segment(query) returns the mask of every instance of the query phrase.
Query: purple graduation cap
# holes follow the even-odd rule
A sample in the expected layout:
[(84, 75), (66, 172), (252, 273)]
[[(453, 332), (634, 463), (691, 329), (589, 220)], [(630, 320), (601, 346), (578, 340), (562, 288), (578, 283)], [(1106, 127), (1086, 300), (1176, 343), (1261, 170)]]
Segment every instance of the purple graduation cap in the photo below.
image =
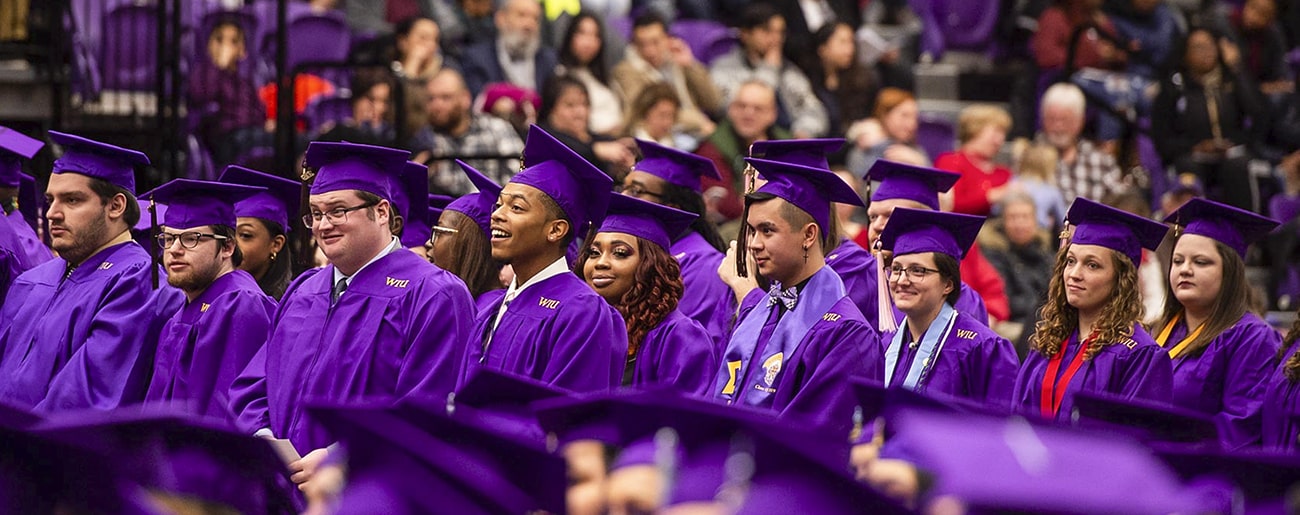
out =
[[(1261, 451), (1256, 449), (1243, 449), (1231, 451), (1210, 447), (1179, 444), (1157, 444), (1152, 446), (1158, 456), (1181, 476), (1188, 479), (1211, 477), (1227, 479), (1240, 492), (1236, 501), (1239, 505), (1244, 500), (1244, 513), (1285, 513), (1288, 494), (1300, 480), (1300, 462), (1294, 454)], [(1217, 513), (1229, 513), (1228, 508)], [(1206, 509), (1203, 513), (1217, 512)]]
[(310, 188), (310, 194), (314, 195), (343, 190), (357, 190), (370, 193), (392, 202), (394, 177), (401, 174), (410, 155), (409, 151), (377, 146), (351, 143), (317, 142), (309, 143), (305, 158), (305, 166), (316, 170), (315, 178)]
[(450, 204), (456, 200), (456, 197), (434, 194), (428, 194), (427, 199), (427, 206), (428, 220), (430, 220), (430, 236), (432, 232), (432, 226), (437, 224), (441, 214)]
[(399, 403), (416, 411), (432, 411), (445, 413), (453, 417), (474, 416), (500, 433), (513, 435), (523, 440), (530, 440), (540, 445), (545, 443), (546, 432), (542, 429), (531, 406), (541, 400), (565, 397), (573, 393), (527, 377), (482, 367), (474, 371), (463, 386), (445, 399), (408, 397)]
[(19, 187), (24, 174), (22, 170), (23, 160), (30, 160), (44, 146), (44, 142), (33, 138), (9, 128), (0, 126), (0, 157), (0, 187), (13, 188)]
[(922, 204), (933, 210), (940, 209), (938, 194), (949, 191), (959, 178), (960, 174), (927, 167), (916, 166), (880, 159), (868, 170), (869, 180), (880, 182), (872, 191), (871, 198), (872, 202), (896, 199), (911, 200)]
[(354, 405), (346, 406), (311, 406), (308, 412), (334, 435), (348, 452), (349, 482), (339, 501), (338, 513), (530, 513), (538, 510), (563, 514), (567, 483), (566, 464), (560, 456), (548, 452), (540, 446), (499, 433), (473, 417), (453, 417), (437, 412), (420, 413), (418, 422), (401, 407)]
[(660, 178), (671, 184), (700, 192), (702, 188), (701, 179), (706, 177), (720, 180), (721, 176), (712, 160), (695, 154), (664, 146), (651, 141), (637, 139), (636, 142), (641, 151), (643, 158), (633, 167), (633, 171), (641, 171)]
[(290, 231), (293, 225), (292, 220), (296, 220), (300, 209), (302, 186), (299, 182), (234, 165), (229, 165), (223, 171), (218, 180), (227, 183), (261, 187), (267, 189), (235, 204), (235, 217), (253, 217), (279, 224), (284, 231)]
[(846, 140), (842, 138), (824, 138), (816, 139), (769, 140), (754, 142), (750, 148), (750, 157), (826, 170), (830, 168), (827, 156), (840, 150), (845, 145)]
[(863, 206), (863, 202), (856, 192), (836, 174), (828, 170), (788, 163), (751, 158), (745, 159), (768, 181), (755, 192), (772, 194), (789, 202), (809, 214), (824, 232), (828, 230), (831, 215), (832, 202)]
[(120, 187), (135, 195), (135, 167), (149, 165), (150, 161), (146, 155), (140, 152), (119, 147), (69, 134), (49, 130), (50, 139), (63, 149), (63, 155), (53, 163), (52, 173), (76, 173), (103, 180)]
[(455, 160), (470, 181), (479, 191), (465, 195), (449, 203), (445, 209), (462, 213), (474, 220), (483, 231), (485, 235), (490, 235), (490, 218), (503, 187), (464, 161)]
[(879, 238), (883, 249), (892, 251), (896, 255), (936, 252), (961, 260), (976, 238), (985, 221), (985, 217), (953, 213), (905, 208), (895, 208)]
[(401, 242), (404, 247), (419, 247), (430, 239), (432, 221), (428, 218), (429, 212), (427, 203), (428, 195), (428, 166), (417, 162), (407, 161), (397, 181), (393, 184), (392, 201), (403, 218)]
[(604, 216), (612, 193), (613, 181), (609, 176), (551, 135), (533, 124), (529, 130), (522, 157), (526, 167), (513, 177), (510, 182), (534, 187), (546, 194), (559, 206), (570, 223), (576, 242), (581, 242), (587, 233), (588, 224), (598, 225)]
[(160, 212), (159, 218), (160, 224), (175, 229), (185, 229), (213, 225), (236, 226), (235, 204), (256, 194), (266, 192), (265, 188), (225, 183), (187, 179), (182, 178), (170, 181), (142, 195), (142, 198), (167, 206), (167, 210)]
[(1120, 252), (1128, 257), (1135, 266), (1140, 265), (1143, 248), (1154, 250), (1158, 247), (1168, 230), (1167, 226), (1155, 221), (1108, 206), (1079, 196), (1073, 203), (1067, 213), (1067, 222), (1075, 226), (1071, 240), (1071, 244), (1097, 245)]
[(1165, 217), (1165, 222), (1183, 226), (1182, 233), (1204, 236), (1222, 243), (1233, 249), (1244, 259), (1248, 245), (1272, 232), (1280, 223), (1272, 219), (1231, 206), (1201, 198), (1193, 198), (1176, 211)]
[(673, 239), (687, 229), (698, 215), (624, 195), (612, 195), (605, 220), (597, 232), (608, 233), (624, 233), (639, 237), (658, 245), (666, 252), (670, 249)]
[(127, 515), (156, 515), (161, 513), (153, 508), (140, 485), (118, 475), (114, 461), (91, 450), (63, 443), (0, 423), (0, 513), (111, 513)]
[(1103, 393), (1080, 391), (1073, 398), (1072, 419), (1078, 420), (1080, 426), (1097, 425), (1106, 428), (1120, 426), (1143, 441), (1178, 442), (1216, 442), (1218, 437), (1215, 421), (1211, 416), (1165, 403), (1133, 398), (1125, 398)]

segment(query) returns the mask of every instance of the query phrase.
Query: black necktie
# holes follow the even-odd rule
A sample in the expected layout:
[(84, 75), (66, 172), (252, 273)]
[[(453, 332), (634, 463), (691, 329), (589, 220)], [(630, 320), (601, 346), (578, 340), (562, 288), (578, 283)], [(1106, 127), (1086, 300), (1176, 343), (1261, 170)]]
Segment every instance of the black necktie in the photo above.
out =
[(336, 283), (332, 291), (332, 299), (331, 303), (335, 304), (347, 288), (348, 284), (347, 277), (343, 278), (340, 278)]

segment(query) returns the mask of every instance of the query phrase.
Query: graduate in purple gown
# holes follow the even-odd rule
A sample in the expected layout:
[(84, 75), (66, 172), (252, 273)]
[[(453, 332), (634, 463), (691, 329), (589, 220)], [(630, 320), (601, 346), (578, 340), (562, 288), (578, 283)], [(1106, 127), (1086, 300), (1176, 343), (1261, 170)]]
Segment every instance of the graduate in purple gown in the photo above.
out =
[(488, 306), (479, 314), (476, 333), (467, 341), (465, 375), (479, 365), (521, 375), (564, 389), (580, 392), (603, 391), (620, 385), (627, 354), (627, 332), (622, 316), (569, 269), (566, 253), (573, 241), (580, 241), (604, 216), (613, 182), (604, 173), (543, 130), (532, 125), (522, 154), (526, 167), (503, 187), (491, 218), (491, 245), (493, 258), (511, 265), (516, 275), (500, 301)]
[(282, 297), (292, 278), (292, 252), (287, 240), (294, 221), (298, 220), (302, 188), (301, 183), (234, 165), (228, 165), (218, 179), (222, 182), (265, 188), (265, 190), (235, 204), (234, 208), (237, 224), (237, 240), (243, 259), (237, 266), (251, 275), (266, 294), (278, 300)]
[(1283, 341), (1280, 365), (1271, 373), (1261, 409), (1263, 447), (1268, 450), (1292, 453), (1300, 453), (1300, 351), (1300, 345), (1295, 345), (1300, 338), (1300, 317), (1298, 317)]
[(1159, 321), (1151, 327), (1156, 342), (1167, 350), (1173, 360), (1172, 404), (1214, 417), (1221, 443), (1226, 450), (1259, 446), (1261, 435), (1261, 410), (1269, 377), (1276, 368), (1281, 339), (1277, 331), (1249, 310), (1250, 286), (1246, 279), (1244, 258), (1248, 245), (1267, 234), (1279, 225), (1276, 221), (1233, 207), (1199, 198), (1193, 199), (1165, 219), (1182, 228), (1175, 239), (1163, 313)]
[(672, 244), (668, 250), (680, 265), (682, 282), (685, 289), (677, 309), (684, 315), (699, 322), (713, 338), (719, 349), (725, 345), (732, 323), (736, 306), (735, 296), (717, 274), (726, 245), (716, 228), (705, 216), (705, 207), (701, 191), (701, 178), (721, 179), (713, 160), (644, 140), (636, 140), (643, 157), (625, 177), (622, 186), (622, 192), (626, 195), (693, 213), (698, 216), (688, 229), (672, 236)]
[(431, 226), (433, 221), (428, 218), (428, 166), (414, 161), (407, 161), (403, 168), (399, 178), (400, 187), (393, 190), (394, 206), (402, 220), (399, 236), (403, 246), (414, 252), (419, 256), (427, 259), (424, 246), (431, 236)]
[(231, 404), (241, 430), (289, 440), (304, 458), (290, 465), (296, 483), (309, 482), (317, 465), (327, 457), (332, 436), (304, 412), (306, 401), (350, 402), (365, 398), (392, 401), (409, 394), (443, 397), (454, 388), (472, 321), (472, 299), (461, 281), (405, 249), (389, 228), (395, 210), (389, 200), (408, 151), (364, 145), (312, 142), (307, 151), (306, 166), (316, 171), (309, 198), (310, 212), (303, 218), (331, 265), (306, 271), (290, 286), (275, 315), (269, 340), (231, 387)]
[[(934, 210), (940, 210), (939, 194), (949, 191), (961, 175), (956, 173), (882, 160), (877, 161), (868, 172), (869, 180), (879, 182), (872, 190), (871, 201), (866, 211), (870, 223), (868, 231), (870, 245), (874, 247), (895, 208), (899, 207)], [(878, 269), (876, 279), (863, 278), (856, 287), (859, 305), (871, 306), (874, 312), (867, 317), (876, 321), (876, 327), (883, 332), (892, 331), (898, 327), (897, 321), (902, 319), (903, 315), (890, 301), (886, 284), (881, 284), (880, 279), (884, 274), (883, 267), (873, 254), (870, 267)], [(960, 286), (960, 295), (953, 308), (987, 325), (988, 315), (982, 297), (963, 281)], [(864, 260), (852, 259), (844, 262), (843, 266)], [(864, 314), (870, 310), (863, 307)]]
[(623, 316), (627, 324), (628, 350), (622, 384), (628, 386), (666, 385), (690, 394), (707, 395), (717, 364), (718, 351), (710, 336), (697, 321), (687, 317), (678, 310), (678, 302), (684, 292), (678, 264), (668, 252), (672, 235), (680, 234), (696, 219), (697, 215), (624, 195), (613, 195), (603, 223), (579, 260), (576, 272), (598, 293)]
[(1073, 392), (1086, 391), (1157, 402), (1170, 402), (1173, 366), (1167, 354), (1140, 325), (1141, 307), (1136, 268), (1143, 248), (1155, 250), (1168, 230), (1165, 225), (1080, 197), (1074, 202), (1066, 216), (1074, 231), (1065, 249), (1058, 254), (1046, 304), (1034, 334), (1030, 338), (1031, 351), (1020, 367), (1012, 399), (1012, 409), (1035, 413), (1047, 419), (1068, 420), (1071, 413)]
[(168, 206), (157, 241), (162, 248), (168, 283), (184, 292), (186, 299), (184, 307), (164, 325), (156, 351), (151, 380), (145, 398), (146, 403), (172, 405), (191, 413), (221, 419), (233, 418), (229, 411), (229, 390), (232, 383), (268, 338), (276, 301), (264, 294), (250, 274), (235, 267), (243, 259), (236, 243), (234, 203), (266, 190), (224, 183), (176, 179), (143, 196)]
[(879, 238), (884, 255), (890, 256), (887, 275), (893, 302), (906, 315), (898, 331), (881, 335), (885, 346), (885, 385), (967, 399), (995, 409), (1007, 407), (1019, 362), (1014, 346), (981, 322), (952, 308), (960, 293), (960, 261), (983, 225), (984, 217), (897, 207)]
[(495, 305), (504, 293), (500, 275), (503, 264), (493, 258), (490, 237), (491, 214), (503, 188), (481, 172), (464, 162), (457, 159), (458, 165), (478, 190), (451, 201), (437, 218), (427, 255), (430, 262), (454, 274), (464, 282), (476, 300), (476, 314), (486, 306)]
[[(861, 203), (855, 192), (831, 171), (797, 165), (747, 158), (749, 162), (768, 182), (746, 197), (745, 225), (741, 232), (744, 245), (737, 248), (735, 276), (723, 276), (735, 291), (748, 291), (741, 304), (738, 320), (721, 360), (721, 366), (714, 380), (713, 395), (724, 402), (768, 409), (801, 422), (825, 426), (847, 435), (852, 422), (853, 400), (845, 385), (850, 375), (876, 380), (883, 379), (883, 357), (878, 335), (847, 296), (841, 279), (825, 263), (826, 251), (837, 246), (839, 235), (830, 228), (831, 202)], [(752, 274), (771, 284), (768, 290), (759, 289)], [(737, 284), (747, 280), (748, 287)]]
[(54, 258), (51, 251), (38, 237), (32, 225), (28, 223), (19, 207), (20, 203), (34, 201), (26, 198), (21, 194), (25, 182), (34, 182), (33, 178), (23, 172), (23, 162), (32, 158), (44, 146), (44, 142), (32, 138), (11, 129), (0, 126), (0, 199), (8, 199), (3, 207), (3, 217), (0, 221), (7, 227), (0, 228), (0, 250), (12, 253), (16, 259), (18, 274)]
[(149, 164), (145, 154), (53, 131), (49, 136), (65, 153), (55, 162), (46, 195), (50, 198), (48, 216), (52, 246), (61, 255), (17, 277), (0, 312), (0, 387), (0, 402), (47, 411), (89, 407), (107, 409), (141, 401), (144, 396), (158, 330), (178, 305), (172, 303), (175, 290), (151, 288), (151, 278), (157, 273), (146, 250), (131, 240), (130, 229), (141, 215), (134, 194), (134, 167)]

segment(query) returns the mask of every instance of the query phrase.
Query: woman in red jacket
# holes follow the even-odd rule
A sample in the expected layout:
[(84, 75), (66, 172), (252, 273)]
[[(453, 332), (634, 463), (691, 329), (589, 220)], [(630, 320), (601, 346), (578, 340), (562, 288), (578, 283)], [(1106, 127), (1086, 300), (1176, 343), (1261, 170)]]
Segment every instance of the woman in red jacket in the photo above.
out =
[(952, 189), (954, 200), (952, 211), (959, 213), (988, 216), (993, 205), (998, 203), (1005, 194), (1012, 175), (1010, 170), (995, 163), (994, 159), (1006, 141), (1006, 135), (1011, 126), (1011, 119), (1007, 112), (1001, 108), (989, 105), (973, 105), (962, 110), (958, 120), (958, 147), (956, 151), (942, 154), (935, 161), (935, 168), (961, 173), (961, 177)]

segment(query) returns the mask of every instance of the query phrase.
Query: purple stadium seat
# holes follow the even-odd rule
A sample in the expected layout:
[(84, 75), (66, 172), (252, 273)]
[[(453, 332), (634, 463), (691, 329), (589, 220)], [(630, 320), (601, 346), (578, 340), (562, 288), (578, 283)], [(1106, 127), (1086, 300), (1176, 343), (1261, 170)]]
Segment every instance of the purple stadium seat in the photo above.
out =
[(921, 46), (923, 52), (929, 54), (937, 61), (947, 50), (957, 50), (990, 53), (996, 51), (996, 40), (995, 35), (1000, 9), (998, 0), (911, 0), (909, 3), (922, 22)]
[(633, 21), (630, 17), (610, 17), (606, 22), (608, 30), (612, 34), (620, 35), (626, 41), (631, 41)]
[(729, 52), (737, 45), (738, 41), (729, 28), (722, 24), (711, 20), (698, 20), (682, 19), (673, 23), (671, 29), (673, 35), (684, 40), (691, 49), (696, 58), (703, 64), (708, 65), (715, 59)]
[(202, 144), (196, 135), (191, 134), (186, 137), (187, 153), (187, 160), (186, 177), (199, 180), (215, 180), (218, 174), (216, 170), (210, 154)]
[[(351, 46), (351, 35), (345, 21), (340, 17), (329, 15), (321, 15), (307, 14), (296, 18), (288, 23), (289, 45), (286, 62), (287, 72), (300, 63), (310, 61), (345, 61)], [(274, 32), (266, 36), (262, 47), (265, 58), (273, 62), (276, 49)]]
[(932, 161), (943, 153), (953, 151), (955, 147), (955, 129), (952, 123), (944, 118), (933, 116), (921, 115), (918, 121), (917, 136), (917, 144), (923, 148)]
[(337, 123), (352, 117), (352, 96), (331, 96), (315, 99), (306, 107), (303, 116), (307, 125), (308, 132), (315, 133), (327, 123), (332, 122)]
[(114, 35), (103, 39), (99, 60), (105, 89), (132, 91), (150, 91), (154, 89), (157, 72), (157, 7), (150, 5), (120, 5), (111, 9), (104, 19), (103, 33)]

